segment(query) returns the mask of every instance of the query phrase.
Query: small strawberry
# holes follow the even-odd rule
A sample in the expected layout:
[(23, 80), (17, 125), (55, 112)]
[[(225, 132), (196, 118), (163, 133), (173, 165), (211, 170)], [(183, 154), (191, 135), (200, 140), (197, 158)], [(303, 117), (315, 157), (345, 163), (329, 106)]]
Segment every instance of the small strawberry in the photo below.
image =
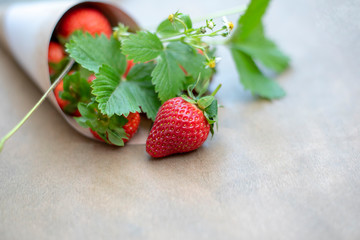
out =
[(110, 23), (106, 17), (99, 11), (95, 9), (91, 8), (76, 8), (67, 12), (60, 21), (58, 27), (58, 32), (62, 38), (68, 38), (74, 31), (78, 30), (82, 30), (88, 32), (92, 35), (104, 33), (108, 37), (110, 37), (112, 33), (112, 28)]
[(56, 72), (52, 65), (55, 65), (60, 63), (65, 57), (65, 53), (63, 48), (59, 43), (55, 42), (50, 42), (48, 50), (48, 55), (49, 71), (50, 75), (52, 75)]
[(132, 138), (137, 131), (140, 123), (140, 114), (137, 112), (133, 113), (131, 113), (126, 117), (128, 121), (123, 127), (128, 138), (124, 140), (125, 143)]
[[(122, 127), (125, 131), (127, 138), (122, 138), (123, 142), (125, 143), (129, 141), (134, 135), (136, 133), (140, 123), (140, 114), (137, 112), (133, 113), (130, 113), (126, 118), (128, 122), (123, 126)], [(95, 138), (101, 141), (104, 141), (104, 139), (100, 137), (100, 135), (95, 131), (90, 128), (90, 132), (92, 133)], [(108, 137), (108, 133), (107, 135), (107, 139), (110, 144), (112, 144)]]
[(133, 60), (127, 60), (127, 66), (124, 74), (123, 75), (124, 78), (126, 78), (130, 70), (135, 64)]
[(97, 78), (94, 76), (96, 75), (92, 74), (88, 77), (87, 81), (90, 83)]
[(163, 157), (177, 153), (189, 152), (198, 148), (204, 143), (208, 136), (210, 131), (213, 135), (213, 126), (217, 121), (217, 101), (214, 96), (221, 86), (221, 84), (211, 95), (200, 98), (195, 98), (192, 93), (195, 86), (187, 90), (190, 97), (186, 96), (178, 97), (168, 100), (161, 106), (158, 112), (154, 123), (146, 142), (146, 150), (151, 156), (156, 158)]
[[(64, 90), (63, 85), (63, 81), (62, 79), (56, 87), (55, 86), (54, 93), (55, 97), (58, 104), (63, 111), (65, 111), (66, 106), (68, 106), (70, 102), (61, 98), (60, 95)], [(78, 115), (77, 112), (72, 112), (74, 113), (68, 113), (71, 114)]]
[(55, 42), (50, 42), (48, 50), (48, 62), (51, 63), (58, 63), (65, 57), (65, 53), (63, 47), (59, 43)]
[(123, 116), (115, 115), (110, 116), (102, 114), (98, 107), (98, 103), (92, 101), (88, 103), (81, 102), (78, 104), (78, 108), (82, 116), (74, 119), (79, 123), (79, 125), (86, 128), (90, 128), (90, 132), (93, 134), (95, 138), (105, 142), (109, 144), (119, 146), (123, 146), (130, 139), (131, 139), (136, 132), (139, 126), (140, 122), (140, 114), (137, 112), (133, 113), (129, 113), (127, 117)]

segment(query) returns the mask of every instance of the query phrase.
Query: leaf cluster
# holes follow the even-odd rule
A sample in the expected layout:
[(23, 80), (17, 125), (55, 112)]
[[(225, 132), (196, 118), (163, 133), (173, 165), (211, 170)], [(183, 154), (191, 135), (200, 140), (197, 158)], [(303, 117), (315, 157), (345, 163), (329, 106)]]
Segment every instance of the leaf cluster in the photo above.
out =
[(285, 91), (272, 79), (264, 74), (259, 65), (261, 65), (278, 73), (282, 72), (288, 67), (290, 59), (276, 46), (276, 44), (265, 36), (264, 29), (262, 22), (262, 18), (271, 0), (252, 0), (248, 6), (246, 12), (238, 19), (238, 26), (228, 43), (237, 69), (239, 73), (241, 82), (245, 88), (249, 90), (254, 94), (258, 95), (264, 98), (271, 99), (280, 98), (285, 96)]
[[(195, 101), (212, 126), (217, 120), (217, 110), (218, 104), (214, 96), (196, 98), (190, 94), (194, 91), (202, 94), (207, 91), (210, 80), (215, 71), (209, 63), (215, 63), (215, 56), (212, 48), (203, 40), (204, 36), (227, 36), (230, 31), (228, 27), (224, 26), (218, 30), (213, 30), (214, 24), (207, 21), (205, 26), (198, 28), (194, 28), (190, 16), (177, 12), (160, 23), (155, 33), (144, 30), (133, 33), (127, 32), (127, 28), (121, 24), (110, 39), (103, 35), (94, 37), (89, 34), (75, 33), (66, 45), (66, 50), (73, 59), (85, 70), (95, 74), (96, 78), (91, 84), (90, 91), (78, 88), (77, 91), (82, 92), (89, 100), (89, 93), (92, 100), (88, 101), (79, 100), (78, 109), (83, 116), (77, 120), (82, 125), (95, 129), (104, 140), (114, 142), (121, 145), (122, 130), (115, 127), (114, 123), (121, 125), (131, 112), (144, 112), (148, 118), (154, 120), (161, 104), (171, 98), (182, 95), (190, 87), (189, 97), (183, 99)], [(245, 13), (239, 18), (236, 28), (227, 43), (231, 52), (240, 76), (240, 80), (244, 87), (253, 93), (267, 99), (282, 98), (286, 92), (272, 79), (264, 74), (263, 67), (279, 73), (283, 72), (289, 65), (289, 58), (279, 50), (275, 43), (265, 36), (262, 18), (271, 0), (251, 0)], [(77, 76), (69, 77), (72, 83), (67, 84), (73, 89), (85, 82)], [(130, 59), (136, 63), (129, 72), (125, 74), (127, 63)], [(70, 99), (75, 94), (67, 94), (64, 90), (63, 98)], [(214, 32), (208, 34), (203, 33), (210, 30)]]

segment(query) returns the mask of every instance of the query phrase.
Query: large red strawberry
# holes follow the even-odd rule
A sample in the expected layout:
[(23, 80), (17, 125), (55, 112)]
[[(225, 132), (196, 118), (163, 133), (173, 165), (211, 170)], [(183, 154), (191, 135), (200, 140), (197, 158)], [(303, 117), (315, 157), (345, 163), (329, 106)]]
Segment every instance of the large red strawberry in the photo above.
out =
[(211, 96), (207, 96), (200, 98), (195, 98), (192, 94), (192, 88), (188, 92), (191, 98), (186, 96), (178, 97), (166, 101), (160, 108), (158, 112), (153, 126), (147, 139), (146, 146), (146, 150), (151, 156), (156, 158), (163, 157), (177, 153), (189, 152), (198, 148), (204, 143), (208, 136), (210, 131), (213, 133), (212, 127), (217, 120), (217, 102), (214, 96), (220, 87), (220, 85)]
[[(125, 131), (127, 138), (128, 139), (124, 138), (122, 139), (124, 143), (128, 142), (134, 135), (137, 131), (140, 123), (140, 114), (137, 112), (133, 113), (130, 113), (126, 118), (128, 122), (123, 126), (122, 127)], [(93, 130), (90, 127), (90, 132), (92, 133), (95, 138), (101, 141), (104, 141), (97, 132)], [(108, 140), (110, 144), (112, 142), (110, 141), (107, 136), (107, 140)]]
[(98, 34), (104, 33), (108, 37), (110, 37), (112, 33), (111, 25), (106, 17), (98, 10), (91, 8), (76, 8), (67, 12), (63, 17), (59, 23), (58, 29), (58, 33), (63, 37), (68, 38), (74, 31), (78, 30), (82, 30), (88, 32), (93, 35)]

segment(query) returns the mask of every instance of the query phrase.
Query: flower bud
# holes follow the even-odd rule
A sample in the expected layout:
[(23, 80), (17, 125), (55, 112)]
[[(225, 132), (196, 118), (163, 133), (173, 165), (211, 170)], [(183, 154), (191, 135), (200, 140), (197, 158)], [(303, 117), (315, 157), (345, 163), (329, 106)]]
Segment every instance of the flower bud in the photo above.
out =
[(200, 27), (199, 32), (203, 34), (207, 33), (206, 32), (206, 28), (204, 27)]
[(212, 19), (210, 20), (206, 20), (206, 24), (207, 28), (211, 29), (212, 30), (215, 26), (215, 24)]

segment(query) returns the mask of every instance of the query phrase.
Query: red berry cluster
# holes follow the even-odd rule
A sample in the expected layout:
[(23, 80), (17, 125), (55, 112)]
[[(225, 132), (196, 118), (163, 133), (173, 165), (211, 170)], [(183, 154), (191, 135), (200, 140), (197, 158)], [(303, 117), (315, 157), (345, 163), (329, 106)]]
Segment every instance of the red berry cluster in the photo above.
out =
[[(63, 39), (68, 39), (74, 31), (81, 30), (95, 36), (95, 34), (105, 34), (109, 39), (112, 33), (112, 27), (109, 21), (101, 11), (93, 8), (75, 8), (70, 10), (62, 17), (57, 26), (55, 34), (53, 35)], [(57, 74), (56, 70), (51, 66), (54, 64), (59, 64), (62, 60), (66, 58), (66, 54), (64, 50), (64, 46), (58, 42), (60, 41), (52, 40), (49, 45), (48, 52), (49, 74), (52, 76)], [(60, 93), (64, 91), (63, 80), (61, 80), (54, 90), (54, 92), (57, 102), (62, 110), (69, 115), (76, 117), (80, 117), (81, 115), (78, 109), (71, 112), (66, 111), (66, 107), (69, 105), (69, 101), (62, 99)], [(123, 139), (126, 143), (136, 132), (140, 122), (140, 113), (131, 113), (127, 118), (128, 122), (123, 127), (127, 135), (128, 139)], [(129, 60), (127, 66), (124, 76), (125, 78), (134, 64), (132, 60)], [(95, 138), (104, 141), (96, 132), (90, 129)], [(90, 75), (88, 79), (89, 85), (95, 79), (95, 75)], [(71, 75), (74, 71), (70, 71), (67, 75)]]

